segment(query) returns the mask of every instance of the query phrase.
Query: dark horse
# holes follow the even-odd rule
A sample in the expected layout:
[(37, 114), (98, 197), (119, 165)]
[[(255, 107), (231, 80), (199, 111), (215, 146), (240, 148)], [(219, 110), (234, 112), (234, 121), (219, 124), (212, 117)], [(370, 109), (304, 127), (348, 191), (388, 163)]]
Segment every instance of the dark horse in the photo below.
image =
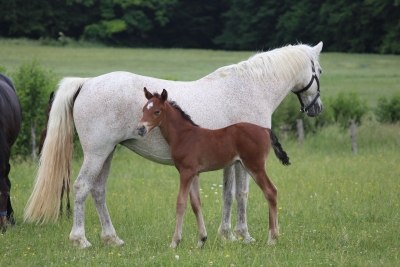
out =
[(15, 224), (11, 202), (10, 194), (11, 184), (9, 177), (10, 167), (9, 161), (11, 152), (11, 148), (18, 136), (21, 128), (22, 113), (18, 97), (17, 97), (14, 85), (10, 78), (0, 72), (0, 227), (3, 233), (6, 231), (7, 221), (11, 224)]
[[(47, 128), (51, 109), (53, 104), (54, 98), (54, 92), (51, 92), (48, 103), (46, 111), (46, 125), (44, 129), (42, 131), (40, 137), (39, 150), (39, 154), (41, 154), (42, 150), (47, 134)], [(66, 191), (66, 197), (67, 213), (68, 217), (71, 213), (70, 204), (70, 199), (69, 195), (70, 189), (69, 178), (67, 182), (63, 181), (62, 192), (61, 190), (60, 209), (60, 213), (62, 213), (63, 208), (63, 204), (62, 200), (63, 200), (64, 191)]]

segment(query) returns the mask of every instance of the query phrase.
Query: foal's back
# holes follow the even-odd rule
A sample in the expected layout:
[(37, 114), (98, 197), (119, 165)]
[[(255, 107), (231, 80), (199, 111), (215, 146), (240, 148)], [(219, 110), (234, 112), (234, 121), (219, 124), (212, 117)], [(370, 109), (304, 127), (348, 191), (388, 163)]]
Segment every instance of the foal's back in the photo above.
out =
[(178, 168), (180, 162), (189, 163), (197, 166), (197, 172), (202, 172), (222, 169), (230, 165), (239, 160), (243, 162), (253, 162), (258, 165), (264, 166), (266, 160), (270, 149), (270, 130), (250, 123), (241, 122), (224, 128), (214, 130), (197, 127), (193, 127), (192, 131), (182, 140), (177, 148), (171, 148), (172, 157)]

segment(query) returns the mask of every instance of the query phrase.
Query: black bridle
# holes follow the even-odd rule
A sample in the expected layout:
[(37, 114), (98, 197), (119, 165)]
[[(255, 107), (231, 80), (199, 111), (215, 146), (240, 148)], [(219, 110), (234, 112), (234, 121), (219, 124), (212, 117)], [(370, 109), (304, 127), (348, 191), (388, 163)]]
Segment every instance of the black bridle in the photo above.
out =
[[(312, 67), (312, 76), (311, 80), (307, 86), (295, 92), (291, 91), (295, 94), (296, 94), (300, 102), (301, 106), (301, 107), (300, 111), (303, 113), (307, 113), (308, 109), (312, 106), (313, 106), (315, 102), (316, 102), (320, 95), (320, 89), (319, 80), (317, 76), (315, 70), (314, 63), (311, 59)], [(317, 83), (317, 93), (312, 100), (306, 107), (302, 100), (300, 94), (301, 93), (306, 91), (310, 88), (314, 81), (314, 78)]]

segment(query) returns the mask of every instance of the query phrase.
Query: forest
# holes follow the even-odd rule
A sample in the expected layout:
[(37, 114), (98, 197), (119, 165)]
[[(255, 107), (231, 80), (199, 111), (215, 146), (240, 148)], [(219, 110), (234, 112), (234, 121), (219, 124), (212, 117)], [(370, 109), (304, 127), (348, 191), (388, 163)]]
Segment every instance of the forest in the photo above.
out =
[(221, 0), (217, 1), (203, 0), (32, 0), (0, 0), (0, 36), (4, 38), (20, 38), (39, 39), (44, 45), (59, 40), (63, 45), (69, 41), (87, 41), (117, 47), (197, 48), (210, 49), (260, 51), (290, 43), (300, 42), (314, 45), (323, 39), (325, 52), (377, 53), (382, 54), (400, 54), (400, 0), (284, 0), (280, 1), (264, 0)]

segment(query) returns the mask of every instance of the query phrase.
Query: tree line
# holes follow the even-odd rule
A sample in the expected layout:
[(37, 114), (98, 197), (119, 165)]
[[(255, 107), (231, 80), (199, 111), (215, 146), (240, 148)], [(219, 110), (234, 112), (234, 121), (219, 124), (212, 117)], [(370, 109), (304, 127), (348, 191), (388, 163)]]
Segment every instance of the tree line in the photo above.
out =
[(97, 42), (115, 46), (142, 47), (171, 47), (258, 51), (298, 42), (314, 44), (324, 40), (324, 51), (393, 54), (400, 54), (400, 0), (248, 0), (70, 0), (0, 0), (0, 36), (10, 38), (24, 37), (33, 39), (54, 40), (59, 38)]

